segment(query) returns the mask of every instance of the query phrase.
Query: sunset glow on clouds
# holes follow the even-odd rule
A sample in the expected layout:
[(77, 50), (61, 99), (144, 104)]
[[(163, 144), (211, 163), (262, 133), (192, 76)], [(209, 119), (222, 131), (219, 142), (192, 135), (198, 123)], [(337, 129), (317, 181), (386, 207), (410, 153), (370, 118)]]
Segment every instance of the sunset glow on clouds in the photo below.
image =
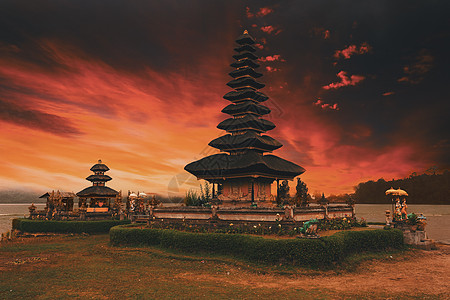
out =
[(311, 29), (312, 34), (314, 35), (322, 38), (325, 39), (325, 40), (330, 38), (330, 30), (320, 27), (315, 27)]
[(259, 61), (266, 62), (280, 61), (285, 62), (285, 61), (282, 57), (281, 59), (281, 55), (273, 55), (265, 57), (261, 57), (260, 56)]
[(339, 110), (338, 104), (336, 103), (333, 104), (325, 103), (320, 99), (318, 99), (318, 100), (314, 102), (314, 106), (315, 105), (323, 109)]
[(270, 25), (266, 26), (263, 26), (260, 28), (264, 33), (277, 35), (281, 33), (283, 31), (275, 26)]
[(257, 13), (253, 13), (251, 12), (249, 7), (246, 7), (246, 14), (248, 18), (259, 17), (263, 17), (271, 13), (273, 13), (274, 10), (272, 8), (268, 7), (264, 7), (260, 8), (258, 12)]
[(280, 70), (280, 69), (268, 66), (266, 66), (266, 71), (269, 72), (275, 72)]
[(348, 59), (352, 56), (356, 54), (363, 54), (367, 53), (371, 50), (371, 46), (366, 43), (362, 43), (358, 48), (356, 45), (351, 45), (346, 48), (342, 50), (336, 50), (334, 57), (337, 58), (344, 57), (342, 58)]
[[(26, 157), (23, 152), (7, 151), (1, 155), (10, 164), (26, 164), (27, 168), (36, 172), (51, 172), (46, 176), (35, 179), (43, 186), (52, 178), (62, 172), (69, 173), (72, 181), (85, 186), (83, 178), (91, 173), (87, 164), (92, 164), (101, 157), (112, 169), (111, 174), (118, 182), (135, 189), (146, 181), (142, 188), (149, 184), (148, 179), (155, 176), (153, 187), (159, 190), (166, 188), (167, 183), (159, 180), (159, 175), (181, 172), (185, 163), (189, 162), (193, 155), (186, 156), (186, 146), (191, 146), (194, 153), (200, 151), (203, 146), (195, 147), (194, 140), (205, 134), (205, 139), (215, 135), (216, 118), (220, 111), (220, 107), (198, 107), (195, 103), (196, 86), (177, 74), (162, 76), (148, 69), (146, 78), (118, 73), (106, 65), (83, 60), (63, 49), (59, 49), (51, 43), (42, 43), (42, 47), (49, 49), (60, 64), (72, 70), (69, 74), (48, 74), (30, 65), (22, 65), (10, 60), (1, 60), (0, 76), (9, 78), (11, 86), (19, 87), (28, 93), (9, 96), (11, 101), (0, 102), (4, 108), (2, 116), (2, 135), (8, 137), (6, 141), (22, 149), (28, 145), (33, 149)], [(57, 157), (59, 166), (69, 163), (63, 170), (58, 170), (52, 162)], [(201, 92), (205, 97), (220, 98), (222, 94), (210, 94), (206, 91)], [(9, 181), (22, 178), (21, 172), (14, 172), (15, 176), (9, 176)], [(178, 132), (190, 130), (193, 136), (179, 136)], [(10, 166), (3, 166), (2, 174), (11, 174)], [(200, 120), (192, 114), (193, 110), (204, 115)], [(183, 86), (181, 90), (170, 92), (174, 86)], [(122, 175), (113, 176), (115, 171), (125, 170)], [(21, 127), (25, 130), (22, 134), (16, 134)], [(58, 188), (63, 189), (56, 180), (49, 181), (58, 183)], [(145, 180), (137, 179), (143, 175)], [(9, 144), (3, 144), (4, 150)], [(22, 138), (25, 143), (20, 146)], [(27, 71), (34, 68), (34, 72)]]
[[(42, 191), (57, 189), (77, 192), (91, 184), (84, 179), (92, 173), (88, 169), (100, 158), (111, 168), (109, 186), (116, 189), (175, 194), (183, 194), (187, 189), (198, 186), (199, 182), (183, 170), (185, 164), (217, 151), (206, 144), (225, 133), (215, 127), (228, 116), (219, 111), (230, 103), (221, 97), (231, 90), (227, 85), (235, 40), (245, 28), (257, 39), (261, 81), (267, 85), (262, 91), (271, 98), (265, 104), (273, 111), (266, 117), (276, 124), (277, 128), (267, 133), (285, 145), (273, 154), (299, 164), (307, 170), (301, 177), (312, 192), (336, 193), (351, 192), (357, 183), (370, 179), (403, 177), (436, 166), (440, 169), (447, 168), (449, 143), (445, 114), (447, 102), (444, 78), (441, 74), (445, 64), (438, 64), (447, 53), (445, 47), (415, 45), (424, 39), (428, 30), (439, 36), (436, 28), (421, 28), (408, 36), (402, 28), (380, 32), (376, 24), (364, 23), (364, 16), (349, 15), (347, 10), (327, 12), (313, 4), (306, 6), (302, 3), (262, 5), (255, 1), (244, 4), (238, 1), (186, 3), (179, 1), (176, 9), (168, 4), (147, 3), (140, 5), (124, 2), (111, 7), (82, 2), (75, 8), (56, 3), (28, 6), (15, 1), (4, 1), (0, 16), (5, 29), (0, 41), (0, 189), (29, 188)], [(323, 24), (321, 20), (334, 20), (329, 14), (342, 15), (348, 26), (332, 21)], [(359, 12), (373, 13), (361, 4), (354, 4)], [(380, 44), (373, 32), (385, 35)], [(312, 12), (323, 11), (323, 18), (317, 18)], [(353, 22), (358, 18), (361, 27), (354, 29)], [(360, 38), (351, 30), (359, 30)], [(338, 68), (332, 64), (338, 60)]]
[(354, 75), (348, 76), (346, 71), (340, 71), (337, 75), (338, 78), (340, 78), (340, 82), (337, 82), (329, 84), (325, 86), (323, 86), (323, 89), (329, 90), (330, 89), (336, 89), (347, 86), (353, 86), (362, 81), (366, 78), (365, 77), (360, 75)]

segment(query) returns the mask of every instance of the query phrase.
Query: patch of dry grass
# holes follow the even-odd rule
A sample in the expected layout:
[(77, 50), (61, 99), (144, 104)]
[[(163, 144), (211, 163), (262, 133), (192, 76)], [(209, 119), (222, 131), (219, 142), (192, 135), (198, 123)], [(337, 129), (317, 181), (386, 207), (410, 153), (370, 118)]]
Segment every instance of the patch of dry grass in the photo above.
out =
[[(348, 272), (344, 270), (335, 270), (321, 271), (281, 266), (270, 267), (257, 265), (224, 257), (188, 255), (147, 247), (140, 248), (114, 247), (109, 246), (109, 235), (79, 236), (75, 235), (33, 238), (18, 240), (12, 243), (5, 243), (0, 245), (0, 299), (15, 299), (34, 298), (38, 299), (71, 298), (115, 299), (120, 298), (172, 298), (176, 299), (209, 298), (251, 299), (258, 298), (309, 299), (359, 299), (363, 298), (384, 299), (438, 298), (442, 296), (442, 288), (448, 288), (445, 282), (437, 282), (437, 278), (448, 270), (448, 264), (440, 269), (437, 265), (448, 262), (448, 251), (432, 252), (423, 255), (423, 251), (405, 254), (408, 259), (396, 259), (391, 269), (392, 259), (373, 256), (377, 263), (371, 260), (362, 263), (358, 272)], [(401, 269), (403, 264), (422, 264), (424, 258), (431, 260), (442, 259), (435, 262), (434, 275), (428, 285), (440, 284), (440, 289), (419, 289), (416, 295), (403, 292), (402, 287), (412, 283), (417, 284), (417, 279), (407, 277), (408, 272), (395, 275), (395, 270)], [(393, 283), (387, 288), (383, 288), (382, 277), (388, 275), (398, 281), (398, 285), (391, 279), (383, 279)]]

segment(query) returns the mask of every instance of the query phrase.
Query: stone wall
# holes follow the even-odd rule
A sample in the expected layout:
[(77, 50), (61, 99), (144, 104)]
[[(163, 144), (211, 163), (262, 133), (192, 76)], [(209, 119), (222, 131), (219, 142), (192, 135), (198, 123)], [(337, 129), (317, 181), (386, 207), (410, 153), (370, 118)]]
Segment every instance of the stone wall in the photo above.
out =
[(210, 208), (188, 207), (167, 208), (161, 207), (154, 208), (150, 210), (150, 217), (160, 219), (187, 219), (200, 220), (217, 219), (227, 221), (242, 221), (265, 222), (286, 221), (288, 220), (298, 222), (306, 221), (315, 218), (319, 219), (330, 218), (350, 217), (354, 215), (353, 207), (349, 206), (340, 206), (318, 207), (301, 208), (285, 207), (284, 209), (276, 208), (224, 208), (214, 206)]

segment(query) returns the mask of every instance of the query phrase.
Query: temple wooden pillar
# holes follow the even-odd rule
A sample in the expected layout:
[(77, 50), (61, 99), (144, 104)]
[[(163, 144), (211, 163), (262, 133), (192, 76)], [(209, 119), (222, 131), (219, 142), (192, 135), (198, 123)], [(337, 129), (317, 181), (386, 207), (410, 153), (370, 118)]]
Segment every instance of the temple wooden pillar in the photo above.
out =
[(277, 187), (276, 192), (276, 200), (278, 204), (279, 201), (279, 179), (276, 179), (276, 183)]
[(254, 179), (252, 179), (251, 182), (251, 198), (252, 204), (255, 200), (254, 195)]
[(216, 198), (215, 197), (215, 184), (216, 183), (212, 182), (212, 199)]

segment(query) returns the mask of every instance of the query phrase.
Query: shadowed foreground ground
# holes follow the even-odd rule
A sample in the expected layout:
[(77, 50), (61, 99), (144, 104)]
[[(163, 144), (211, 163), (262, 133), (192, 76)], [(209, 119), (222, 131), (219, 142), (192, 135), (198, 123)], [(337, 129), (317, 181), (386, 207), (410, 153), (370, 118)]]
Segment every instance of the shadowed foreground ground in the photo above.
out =
[(244, 299), (253, 298), (332, 299), (359, 299), (363, 298), (378, 299), (445, 299), (450, 288), (450, 246), (440, 245), (439, 250), (433, 251), (416, 250), (355, 256), (347, 260), (343, 265), (332, 270), (322, 271), (282, 266), (268, 267), (216, 256), (187, 255), (167, 252), (156, 248), (125, 248), (109, 247), (109, 235), (97, 235), (93, 236), (61, 236), (25, 238), (11, 242), (0, 244), (0, 299), (35, 298), (39, 299), (56, 298), (86, 298), (103, 299), (132, 298), (225, 298)]

